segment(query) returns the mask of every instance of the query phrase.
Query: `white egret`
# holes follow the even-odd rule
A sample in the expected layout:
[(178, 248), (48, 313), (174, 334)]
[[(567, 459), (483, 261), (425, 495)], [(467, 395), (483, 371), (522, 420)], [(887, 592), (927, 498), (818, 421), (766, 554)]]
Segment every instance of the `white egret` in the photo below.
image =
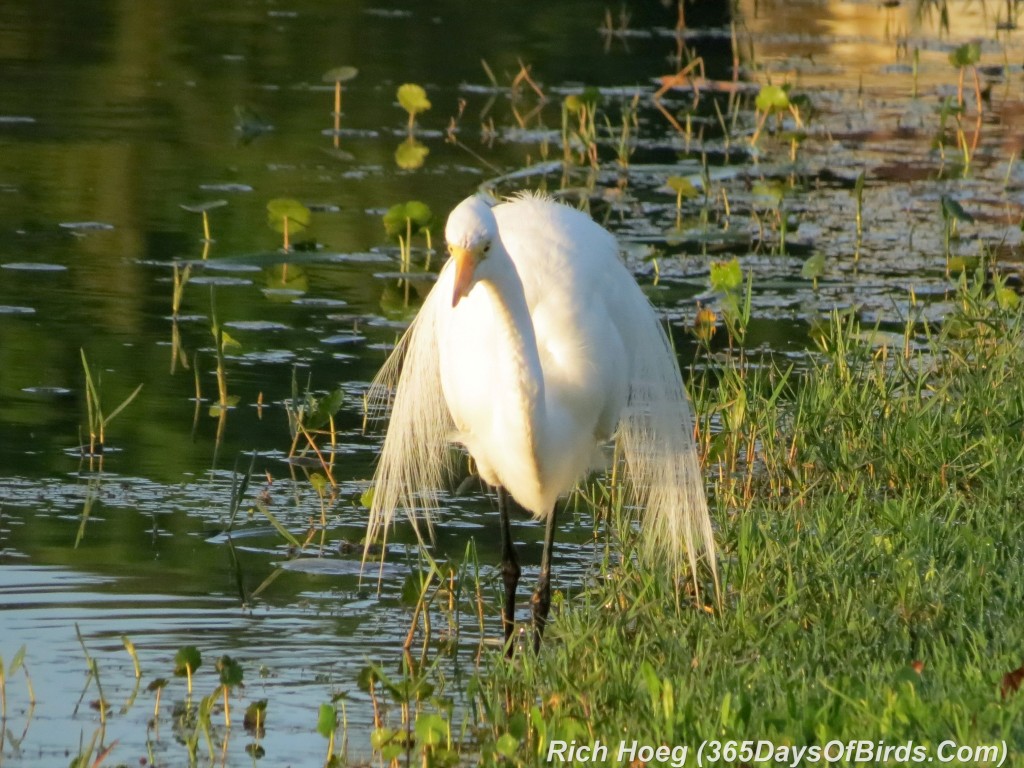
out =
[(698, 555), (702, 554), (715, 574), (714, 544), (693, 432), (691, 411), (676, 357), (656, 312), (618, 256), (616, 239), (583, 213), (544, 196), (524, 195), (492, 207), (481, 197), (469, 197), (450, 213), (445, 233), (450, 256), (418, 314), (371, 387), (370, 400), (393, 398), (390, 421), (375, 477), (367, 540), (372, 541), (400, 508), (412, 516), (439, 507), (438, 493), (452, 467), (452, 441), (467, 448), (483, 481), (497, 489), (505, 601), (503, 610), (506, 651), (511, 653), (516, 588), (521, 574), (509, 525), (509, 497), (546, 524), (540, 576), (532, 601), (535, 647), (539, 647), (550, 604), (550, 574), (557, 500), (598, 464), (601, 444), (617, 438), (630, 503), (643, 510), (644, 542), (649, 553), (683, 567), (685, 552), (696, 582)]

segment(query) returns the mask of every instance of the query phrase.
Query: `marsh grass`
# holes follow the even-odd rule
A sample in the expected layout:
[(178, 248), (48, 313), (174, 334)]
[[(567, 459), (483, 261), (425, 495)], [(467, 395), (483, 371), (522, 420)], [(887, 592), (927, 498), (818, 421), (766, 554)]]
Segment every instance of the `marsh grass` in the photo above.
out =
[(593, 585), (568, 599), (537, 658), (525, 652), (508, 664), (495, 657), (474, 684), (478, 758), (487, 763), (542, 765), (551, 739), (681, 745), (708, 739), (767, 739), (778, 745), (824, 744), (832, 739), (919, 743), (933, 750), (946, 738), (961, 744), (1008, 743), (1010, 764), (1024, 765), (1024, 756), (1013, 749), (1024, 742), (1024, 696), (1000, 691), (1006, 677), (1021, 665), (1020, 626), (1024, 594), (1023, 519), (1024, 478), (1024, 321), (1019, 311), (1003, 309), (980, 274), (957, 285), (956, 307), (938, 331), (907, 321), (905, 334), (883, 334), (836, 313), (818, 339), (819, 351), (799, 373), (734, 350), (693, 374), (703, 430), (723, 436), (709, 460), (726, 598), (721, 609), (705, 604), (635, 558), (626, 510), (610, 510), (615, 539)]

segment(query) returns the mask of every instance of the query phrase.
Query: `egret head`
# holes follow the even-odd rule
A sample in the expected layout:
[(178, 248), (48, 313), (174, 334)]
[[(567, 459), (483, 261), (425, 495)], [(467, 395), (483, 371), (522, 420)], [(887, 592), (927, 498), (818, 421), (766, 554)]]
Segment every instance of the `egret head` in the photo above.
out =
[(497, 222), (489, 205), (482, 197), (473, 196), (460, 203), (449, 215), (445, 232), (446, 241), (454, 263), (455, 275), (452, 303), (453, 307), (468, 294), (478, 277), (477, 268), (487, 257), (494, 243), (498, 241), (498, 231)]

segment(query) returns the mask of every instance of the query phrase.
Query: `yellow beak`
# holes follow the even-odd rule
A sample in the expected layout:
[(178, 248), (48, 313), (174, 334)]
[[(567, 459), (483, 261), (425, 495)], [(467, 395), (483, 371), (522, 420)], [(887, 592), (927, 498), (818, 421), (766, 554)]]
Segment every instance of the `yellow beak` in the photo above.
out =
[(452, 307), (456, 307), (460, 300), (466, 296), (470, 289), (474, 273), (478, 260), (477, 254), (473, 250), (456, 246), (450, 246), (451, 257), (454, 263), (455, 274), (454, 279), (454, 287), (452, 299)]

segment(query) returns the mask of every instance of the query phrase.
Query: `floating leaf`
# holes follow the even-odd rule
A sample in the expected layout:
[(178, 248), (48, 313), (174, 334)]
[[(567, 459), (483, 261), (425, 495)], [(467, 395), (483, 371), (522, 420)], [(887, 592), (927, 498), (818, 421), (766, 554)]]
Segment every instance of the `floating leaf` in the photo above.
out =
[(742, 283), (743, 277), (741, 268), (737, 257), (725, 262), (713, 261), (710, 265), (710, 284), (713, 290), (727, 293), (736, 290)]
[(776, 112), (788, 110), (790, 105), (790, 101), (786, 87), (771, 85), (766, 85), (761, 88), (755, 101), (756, 109), (760, 112)]
[(944, 219), (951, 218), (961, 222), (973, 223), (974, 219), (956, 200), (947, 195), (942, 195), (941, 200), (941, 207)]
[(311, 218), (311, 213), (309, 209), (297, 200), (286, 198), (276, 198), (267, 203), (268, 224), (273, 230), (280, 233), (284, 233), (284, 220), (288, 219), (288, 231), (293, 234), (305, 229), (309, 225)]
[(221, 199), (209, 201), (200, 204), (190, 205), (181, 204), (179, 207), (188, 212), (200, 214), (220, 207), (228, 205), (228, 201)]
[(329, 70), (323, 74), (321, 81), (331, 83), (338, 83), (350, 81), (358, 75), (358, 69), (352, 66), (341, 66)]
[(954, 67), (961, 68), (977, 64), (980, 59), (981, 53), (981, 44), (975, 41), (966, 43), (953, 50), (949, 55), (949, 61)]
[(670, 176), (666, 181), (667, 186), (677, 193), (680, 198), (690, 199), (699, 196), (699, 192), (690, 180), (684, 177), (678, 176)]
[(396, 164), (400, 168), (404, 170), (415, 170), (422, 167), (429, 152), (429, 148), (411, 136), (397, 147), (394, 155)]
[(824, 274), (826, 261), (824, 253), (819, 252), (809, 257), (804, 263), (801, 269), (801, 277), (815, 281)]
[(431, 104), (424, 89), (420, 86), (416, 84), (407, 83), (400, 86), (397, 91), (397, 99), (402, 108), (411, 115), (415, 115), (431, 108)]

